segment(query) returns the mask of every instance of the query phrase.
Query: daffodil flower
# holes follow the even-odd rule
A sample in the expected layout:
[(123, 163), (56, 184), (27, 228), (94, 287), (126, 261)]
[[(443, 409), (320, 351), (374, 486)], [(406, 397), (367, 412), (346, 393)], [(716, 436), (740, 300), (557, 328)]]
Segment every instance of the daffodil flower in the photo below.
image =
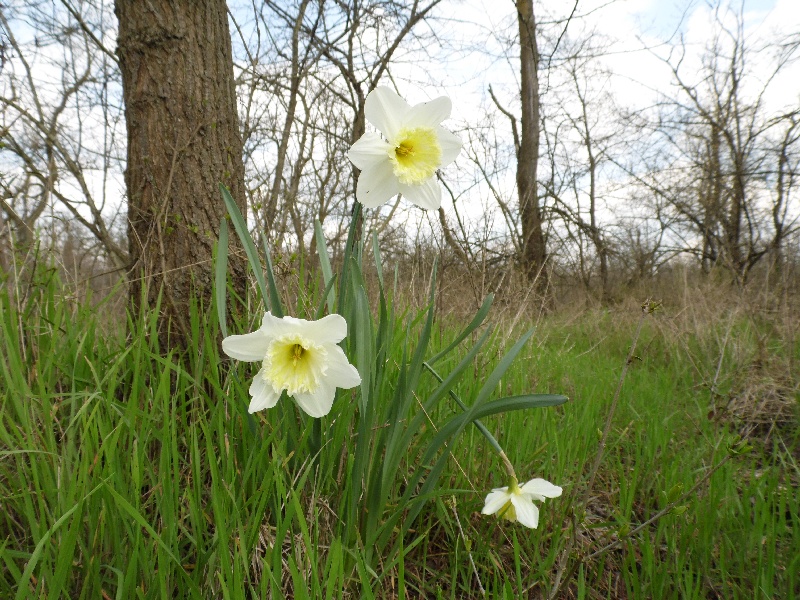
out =
[(452, 106), (450, 99), (444, 96), (412, 107), (388, 87), (378, 87), (367, 96), (365, 103), (365, 116), (384, 136), (371, 132), (365, 133), (348, 151), (349, 160), (361, 171), (358, 180), (355, 198), (366, 207), (375, 208), (386, 202), (399, 193), (415, 204), (425, 209), (437, 209), (441, 203), (441, 188), (435, 177), (437, 170), (453, 162), (461, 151), (462, 142), (458, 137), (441, 127), (440, 123), (449, 117)]
[(360, 384), (361, 378), (356, 368), (349, 363), (342, 349), (337, 344), (347, 336), (347, 324), (344, 318), (336, 314), (329, 315), (318, 321), (310, 321), (289, 317), (277, 318), (268, 312), (264, 315), (261, 327), (257, 331), (243, 335), (233, 335), (225, 338), (222, 343), (223, 351), (232, 358), (248, 362), (262, 361), (262, 366), (248, 389), (252, 399), (248, 409), (250, 413), (275, 406), (283, 391), (292, 396), (302, 410), (312, 417), (322, 417), (330, 412), (337, 388), (349, 389)]
[(539, 511), (533, 500), (543, 501), (547, 498), (559, 497), (562, 493), (562, 488), (554, 485), (543, 479), (537, 478), (527, 482), (520, 487), (516, 480), (512, 478), (511, 484), (506, 487), (493, 489), (486, 497), (484, 506), (482, 510), (482, 514), (488, 515), (497, 513), (499, 517), (512, 521), (518, 521), (523, 525), (530, 528), (537, 528), (539, 519)]

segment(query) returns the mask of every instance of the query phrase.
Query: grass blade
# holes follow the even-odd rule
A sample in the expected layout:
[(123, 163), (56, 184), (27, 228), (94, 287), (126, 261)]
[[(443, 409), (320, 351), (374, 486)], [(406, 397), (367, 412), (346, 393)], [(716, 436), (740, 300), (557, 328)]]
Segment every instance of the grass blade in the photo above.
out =
[(54, 532), (58, 530), (70, 517), (70, 516), (80, 508), (84, 501), (107, 484), (103, 483), (99, 484), (68, 510), (45, 532), (37, 544), (28, 562), (20, 580), (15, 600), (21, 600), (26, 597), (28, 590), (27, 585), (42, 554), (45, 546), (49, 541)]

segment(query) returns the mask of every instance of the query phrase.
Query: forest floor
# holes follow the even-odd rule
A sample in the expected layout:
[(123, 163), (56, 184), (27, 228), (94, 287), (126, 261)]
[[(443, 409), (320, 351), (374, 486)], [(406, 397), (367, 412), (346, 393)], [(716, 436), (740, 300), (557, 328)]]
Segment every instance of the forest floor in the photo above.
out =
[[(162, 356), (154, 349), (153, 318), (122, 325), (107, 302), (79, 302), (65, 295), (54, 278), (41, 277), (22, 294), (0, 289), (0, 598), (543, 598), (561, 576), (563, 598), (800, 598), (800, 318), (784, 300), (730, 299), (707, 291), (684, 302), (678, 296), (652, 314), (642, 314), (640, 298), (619, 302), (611, 307), (504, 316), (458, 385), (459, 396), (469, 398), (525, 328), (535, 325), (535, 333), (498, 384), (497, 395), (536, 393), (565, 394), (570, 401), (557, 407), (511, 412), (482, 419), (506, 452), (522, 482), (539, 476), (564, 488), (563, 496), (541, 503), (538, 529), (479, 514), (488, 490), (507, 484), (501, 462), (474, 426), (454, 442), (436, 490), (402, 539), (390, 531), (388, 548), (366, 548), (358, 536), (344, 536), (340, 510), (353, 426), (347, 422), (352, 393), (340, 391), (333, 412), (321, 420), (322, 459), (303, 455), (306, 421), (285, 398), (279, 408), (247, 415), (247, 387), (258, 366), (232, 362), (221, 353), (213, 317), (198, 318), (189, 357)], [(433, 331), (433, 352), (455, 338), (464, 318), (441, 310)], [(590, 489), (585, 485), (625, 365), (627, 369), (597, 475)], [(396, 479), (396, 498), (386, 504), (394, 512), (422, 449), (412, 446)], [(443, 401), (426, 419), (430, 431), (460, 409)], [(423, 375), (417, 394), (425, 399), (437, 381)], [(403, 361), (403, 346), (389, 347), (386, 361)], [(398, 321), (414, 314), (398, 310)]]

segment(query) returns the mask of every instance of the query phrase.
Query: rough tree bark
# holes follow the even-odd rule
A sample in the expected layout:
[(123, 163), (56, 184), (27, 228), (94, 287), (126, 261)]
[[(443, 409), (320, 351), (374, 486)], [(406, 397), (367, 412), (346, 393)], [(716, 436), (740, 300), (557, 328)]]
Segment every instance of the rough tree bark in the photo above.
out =
[(521, 84), (520, 92), (521, 108), (521, 129), (520, 142), (517, 154), (517, 167), (516, 180), (519, 199), (522, 236), (522, 251), (521, 262), (525, 273), (530, 281), (535, 281), (537, 289), (541, 291), (546, 288), (546, 275), (544, 267), (546, 259), (546, 251), (541, 212), (537, 191), (537, 173), (539, 154), (539, 139), (540, 135), (538, 70), (539, 58), (535, 32), (536, 25), (533, 7), (533, 0), (516, 0), (520, 40)]
[[(119, 23), (118, 46), (128, 135), (126, 181), (128, 200), (128, 232), (131, 267), (130, 301), (135, 309), (143, 302), (154, 308), (160, 293), (159, 336), (162, 349), (186, 347), (189, 331), (189, 304), (193, 295), (208, 310), (213, 292), (212, 248), (218, 237), (220, 220), (226, 213), (217, 185), (226, 184), (244, 214), (245, 206), (242, 143), (238, 125), (229, 24), (224, 0), (115, 0), (115, 10)], [(234, 263), (232, 267), (235, 288), (244, 291), (244, 264)]]

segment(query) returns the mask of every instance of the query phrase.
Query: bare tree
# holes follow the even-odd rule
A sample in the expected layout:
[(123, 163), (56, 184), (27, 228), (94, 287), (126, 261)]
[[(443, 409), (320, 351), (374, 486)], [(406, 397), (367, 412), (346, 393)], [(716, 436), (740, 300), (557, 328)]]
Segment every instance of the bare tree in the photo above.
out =
[[(538, 38), (540, 34), (532, 0), (517, 0), (515, 4), (518, 36), (515, 46), (519, 49), (519, 88), (520, 118), (504, 106), (490, 87), (489, 92), (496, 107), (510, 122), (516, 157), (516, 186), (518, 206), (519, 236), (519, 263), (529, 282), (535, 282), (537, 290), (541, 293), (547, 286), (547, 273), (545, 267), (548, 260), (547, 239), (548, 218), (538, 188), (542, 118), (539, 72), (542, 67)], [(551, 53), (543, 65), (547, 71), (554, 66), (553, 58), (577, 8), (577, 1), (567, 19), (557, 19), (549, 24), (559, 31), (552, 43)], [(501, 207), (505, 215), (507, 209)]]
[[(0, 8), (0, 25), (4, 42), (3, 69), (0, 75), (0, 162), (0, 210), (6, 231), (12, 232), (17, 249), (24, 251), (34, 241), (40, 217), (49, 209), (66, 210), (72, 220), (84, 226), (100, 243), (111, 263), (121, 267), (127, 263), (127, 252), (113, 229), (114, 212), (119, 210), (113, 176), (120, 171), (120, 115), (117, 108), (119, 87), (116, 61), (99, 36), (91, 32), (108, 30), (113, 17), (103, 5), (86, 0), (63, 0), (59, 3), (17, 2)], [(15, 27), (24, 21), (26, 27)]]
[(647, 176), (642, 178), (655, 194), (667, 201), (694, 238), (688, 249), (697, 255), (705, 271), (716, 265), (723, 265), (741, 281), (745, 281), (749, 272), (769, 251), (779, 253), (785, 239), (796, 228), (788, 207), (797, 174), (798, 135), (797, 124), (800, 108), (775, 113), (768, 108), (765, 97), (776, 77), (795, 56), (797, 49), (772, 56), (771, 67), (755, 72), (754, 59), (769, 60), (765, 52), (751, 49), (745, 34), (742, 13), (723, 12), (718, 6), (715, 13), (715, 34), (703, 55), (697, 81), (691, 81), (697, 67), (688, 67), (686, 46), (682, 43), (664, 60), (670, 69), (678, 93), (663, 99), (658, 119), (650, 125), (657, 141), (652, 150)]
[[(569, 251), (577, 254), (576, 269), (587, 290), (591, 287), (593, 276), (597, 274), (600, 284), (600, 297), (603, 302), (610, 300), (609, 266), (611, 251), (609, 228), (611, 212), (603, 196), (613, 193), (613, 159), (627, 134), (619, 117), (614, 98), (610, 92), (612, 74), (596, 62), (596, 57), (602, 55), (604, 42), (596, 32), (590, 32), (577, 41), (568, 41), (564, 58), (560, 62), (560, 86), (552, 91), (551, 109), (545, 116), (544, 141), (547, 163), (547, 177), (542, 179), (544, 194), (549, 201), (547, 211), (559, 219), (561, 226), (555, 232), (563, 231), (568, 239), (564, 240)], [(606, 224), (602, 223), (604, 212)]]
[(520, 134), (517, 155), (517, 169), (516, 180), (519, 199), (522, 240), (522, 266), (529, 280), (538, 282), (538, 287), (541, 291), (546, 284), (544, 267), (547, 256), (543, 228), (543, 219), (537, 192), (537, 179), (539, 155), (540, 121), (540, 103), (538, 74), (539, 64), (539, 52), (536, 39), (536, 21), (533, 8), (533, 0), (516, 0), (519, 31), (520, 63), (520, 99), (521, 107)]

